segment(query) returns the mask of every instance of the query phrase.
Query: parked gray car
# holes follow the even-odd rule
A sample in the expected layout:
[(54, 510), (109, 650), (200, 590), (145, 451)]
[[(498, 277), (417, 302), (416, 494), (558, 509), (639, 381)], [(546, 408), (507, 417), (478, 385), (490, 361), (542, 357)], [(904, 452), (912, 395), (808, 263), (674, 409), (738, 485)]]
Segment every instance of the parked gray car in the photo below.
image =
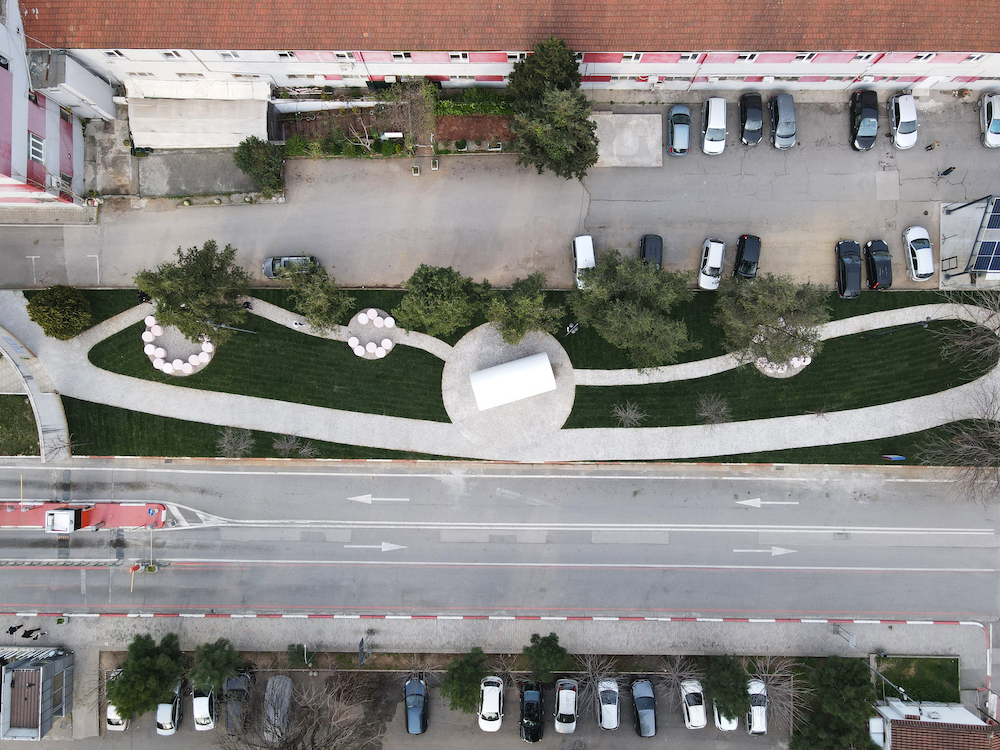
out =
[(223, 692), (223, 697), (225, 708), (225, 720), (224, 725), (226, 733), (232, 736), (241, 735), (243, 730), (250, 698), (250, 690), (252, 682), (252, 674), (243, 673), (226, 679)]
[(638, 735), (642, 737), (654, 737), (656, 732), (655, 697), (652, 683), (646, 679), (632, 681), (631, 690), (633, 699), (634, 715), (634, 726)]
[(306, 273), (310, 271), (317, 262), (316, 258), (309, 256), (277, 256), (265, 258), (262, 264), (262, 272), (266, 278), (271, 279), (277, 278), (282, 272), (287, 273)]
[(772, 132), (772, 144), (775, 148), (783, 150), (791, 149), (796, 144), (796, 121), (793, 98), (791, 94), (784, 93), (771, 97), (770, 102), (770, 108)]
[(673, 106), (669, 112), (667, 133), (668, 145), (668, 153), (673, 156), (681, 156), (688, 153), (690, 145), (690, 134), (691, 120), (690, 111), (687, 106), (679, 104)]
[(288, 728), (291, 698), (293, 685), (289, 677), (282, 675), (273, 676), (268, 682), (265, 690), (264, 707), (264, 716), (262, 736), (266, 743), (275, 744), (281, 742)]

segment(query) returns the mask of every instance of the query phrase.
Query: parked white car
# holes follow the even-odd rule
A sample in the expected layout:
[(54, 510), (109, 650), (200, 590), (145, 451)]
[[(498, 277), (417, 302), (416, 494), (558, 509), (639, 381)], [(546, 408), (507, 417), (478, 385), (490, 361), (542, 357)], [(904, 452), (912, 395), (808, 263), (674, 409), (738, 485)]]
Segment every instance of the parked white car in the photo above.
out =
[(556, 697), (554, 714), (555, 718), (554, 727), (556, 732), (566, 734), (574, 732), (576, 728), (578, 708), (578, 682), (570, 679), (561, 679), (556, 682)]
[(680, 685), (682, 709), (686, 728), (691, 729), (701, 729), (707, 725), (707, 716), (704, 693), (700, 681), (696, 680), (683, 680)]
[(581, 272), (586, 269), (596, 267), (596, 260), (592, 236), (586, 235), (574, 237), (571, 245), (576, 284), (578, 288), (584, 289), (585, 285), (581, 278)]
[(602, 730), (615, 730), (619, 728), (620, 722), (620, 693), (618, 684), (615, 679), (604, 679), (599, 682), (598, 687), (599, 715), (599, 725)]
[(767, 731), (767, 692), (765, 684), (760, 679), (751, 679), (748, 683), (748, 692), (750, 700), (750, 708), (747, 715), (747, 730), (750, 735), (765, 735)]
[(906, 270), (909, 278), (914, 281), (926, 281), (932, 278), (934, 274), (934, 265), (933, 250), (928, 231), (922, 226), (913, 226), (906, 229), (903, 234), (904, 253), (906, 258)]
[(719, 97), (713, 97), (706, 100), (702, 109), (702, 151), (708, 155), (718, 155), (724, 152), (726, 140), (726, 99)]
[(887, 104), (888, 116), (893, 145), (897, 150), (906, 150), (914, 147), (917, 142), (918, 121), (914, 97), (910, 94), (899, 94), (890, 98)]
[(500, 677), (492, 676), (482, 680), (480, 705), (478, 713), (478, 722), (481, 729), (486, 732), (495, 732), (500, 730), (502, 722), (504, 685)]
[(697, 283), (699, 288), (706, 290), (717, 290), (721, 280), (723, 265), (725, 261), (725, 244), (722, 240), (708, 238), (704, 241)]
[(196, 689), (193, 695), (193, 718), (196, 731), (209, 731), (214, 729), (217, 717), (215, 696), (213, 691), (203, 692)]
[(732, 718), (720, 713), (717, 703), (714, 699), (713, 702), (713, 710), (715, 726), (721, 731), (735, 731), (738, 727), (738, 718)]
[(996, 92), (989, 92), (982, 95), (979, 102), (980, 118), (983, 145), (989, 148), (1000, 147), (1000, 95)]
[(171, 702), (158, 704), (156, 711), (156, 734), (163, 736), (170, 736), (176, 733), (177, 729), (181, 722), (183, 717), (182, 699), (183, 679), (179, 679), (176, 684), (173, 691)]
[[(106, 706), (106, 730), (112, 732), (123, 732), (129, 727), (129, 717), (122, 718), (114, 707), (109, 701)], [(110, 674), (107, 680), (107, 684), (118, 678), (122, 673), (122, 669), (117, 669)]]

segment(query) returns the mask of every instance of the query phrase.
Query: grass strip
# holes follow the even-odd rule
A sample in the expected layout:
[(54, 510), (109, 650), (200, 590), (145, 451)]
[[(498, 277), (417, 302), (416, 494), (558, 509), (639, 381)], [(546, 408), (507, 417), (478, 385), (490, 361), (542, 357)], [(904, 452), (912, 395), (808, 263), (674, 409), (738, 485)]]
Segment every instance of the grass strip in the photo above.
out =
[[(957, 703), (961, 701), (959, 685), (959, 660), (955, 658), (911, 658), (894, 657), (878, 659), (878, 671), (887, 679), (905, 691), (910, 700), (919, 701)], [(885, 692), (888, 697), (900, 697), (897, 691), (890, 685), (884, 685)]]
[(956, 326), (956, 322), (940, 321), (930, 324), (928, 331), (918, 326), (866, 338), (861, 334), (838, 338), (826, 342), (820, 354), (799, 374), (787, 379), (768, 378), (749, 366), (708, 377), (668, 383), (632, 386), (586, 386), (577, 388), (574, 407), (565, 427), (615, 427), (618, 422), (611, 412), (613, 405), (631, 401), (648, 415), (642, 427), (677, 426), (697, 424), (696, 405), (701, 395), (716, 394), (728, 401), (732, 422), (844, 410), (878, 405), (939, 392), (973, 380), (988, 371), (970, 371), (940, 355), (940, 343), (932, 332)]
[(35, 420), (28, 398), (22, 395), (0, 395), (0, 455), (8, 456), (39, 455), (38, 436)]
[(427, 352), (405, 346), (397, 347), (382, 361), (357, 358), (345, 343), (318, 338), (294, 331), (259, 317), (252, 317), (247, 325), (257, 334), (240, 334), (218, 350), (214, 359), (203, 371), (187, 377), (173, 377), (154, 370), (142, 349), (141, 335), (145, 326), (141, 322), (115, 334), (94, 346), (89, 353), (89, 360), (98, 367), (123, 375), (183, 387), (236, 394), (352, 411), (443, 422), (449, 421), (443, 405), (441, 390), (443, 362)]
[[(218, 426), (158, 416), (71, 398), (62, 397), (72, 438), (74, 455), (163, 456), (214, 457), (219, 455), (217, 445), (221, 430)], [(314, 458), (361, 459), (367, 458), (412, 460), (444, 457), (303, 439), (302, 443), (311, 445), (315, 450)], [(249, 458), (281, 457), (272, 447), (279, 434), (254, 431), (255, 443)]]

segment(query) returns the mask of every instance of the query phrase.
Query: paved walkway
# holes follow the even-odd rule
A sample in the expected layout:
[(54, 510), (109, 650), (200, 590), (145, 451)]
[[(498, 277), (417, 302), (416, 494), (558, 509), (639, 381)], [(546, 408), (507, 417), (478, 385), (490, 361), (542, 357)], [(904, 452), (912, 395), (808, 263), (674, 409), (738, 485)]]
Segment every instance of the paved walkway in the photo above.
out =
[[(556, 429), (529, 444), (499, 435), (494, 443), (480, 443), (467, 437), (458, 425), (336, 410), (231, 394), (204, 391), (135, 379), (102, 370), (90, 364), (86, 354), (95, 343), (143, 318), (150, 309), (143, 304), (106, 321), (66, 343), (47, 338), (27, 317), (22, 293), (4, 290), (0, 295), (0, 321), (39, 356), (59, 393), (72, 397), (178, 419), (295, 435), (316, 440), (466, 458), (543, 462), (683, 459), (833, 444), (889, 437), (919, 431), (976, 415), (982, 386), (1000, 387), (1000, 377), (995, 370), (973, 382), (941, 393), (862, 409), (705, 426), (624, 429), (620, 428)], [(825, 338), (857, 332), (868, 327), (900, 325), (925, 319), (971, 315), (960, 306), (933, 305), (905, 308), (829, 323), (824, 330)], [(308, 327), (292, 326), (300, 318), (293, 313), (257, 300), (254, 313), (308, 334)], [(430, 337), (409, 333), (403, 343), (424, 348), (447, 360), (452, 349)], [(325, 337), (340, 340), (344, 333), (339, 327)], [(625, 371), (624, 377), (639, 377), (635, 371)], [(719, 367), (711, 359), (703, 367)], [(681, 365), (689, 374), (697, 368)]]

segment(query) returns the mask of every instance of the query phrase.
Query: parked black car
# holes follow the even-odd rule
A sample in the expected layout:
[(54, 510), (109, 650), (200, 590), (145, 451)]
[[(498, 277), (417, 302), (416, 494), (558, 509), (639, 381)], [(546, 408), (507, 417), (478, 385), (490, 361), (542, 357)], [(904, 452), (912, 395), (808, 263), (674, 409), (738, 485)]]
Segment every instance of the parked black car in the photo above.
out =
[(642, 237), (640, 243), (640, 258), (644, 261), (662, 268), (662, 239), (659, 235), (647, 234)]
[(739, 100), (739, 107), (741, 127), (741, 141), (747, 145), (756, 145), (762, 138), (764, 120), (762, 98), (759, 93), (752, 92), (743, 94)]
[(850, 97), (851, 147), (858, 151), (867, 151), (871, 149), (876, 141), (878, 133), (878, 106), (877, 95), (873, 90), (856, 90)]
[(532, 682), (522, 684), (521, 688), (520, 713), (520, 736), (522, 740), (533, 743), (541, 740), (543, 732), (543, 702), (541, 684)]
[(886, 243), (881, 240), (872, 240), (867, 243), (864, 249), (864, 255), (867, 273), (867, 284), (869, 289), (883, 290), (891, 288), (892, 280), (892, 274), (891, 257)]
[(837, 268), (836, 285), (839, 296), (844, 299), (854, 299), (860, 296), (861, 282), (861, 252), (860, 245), (854, 241), (841, 240), (837, 243), (836, 248)]
[(759, 237), (751, 235), (742, 235), (737, 242), (736, 261), (733, 275), (754, 281), (757, 273), (761, 247), (761, 241)]
[(242, 734), (247, 714), (249, 709), (250, 693), (254, 680), (254, 673), (243, 672), (231, 677), (227, 678), (224, 684), (223, 697), (225, 708), (225, 720), (224, 725), (226, 733), (232, 736), (238, 736)]
[(428, 722), (428, 711), (427, 688), (424, 680), (417, 677), (411, 677), (404, 685), (404, 697), (406, 712), (406, 729), (409, 734), (421, 734), (426, 731)]

